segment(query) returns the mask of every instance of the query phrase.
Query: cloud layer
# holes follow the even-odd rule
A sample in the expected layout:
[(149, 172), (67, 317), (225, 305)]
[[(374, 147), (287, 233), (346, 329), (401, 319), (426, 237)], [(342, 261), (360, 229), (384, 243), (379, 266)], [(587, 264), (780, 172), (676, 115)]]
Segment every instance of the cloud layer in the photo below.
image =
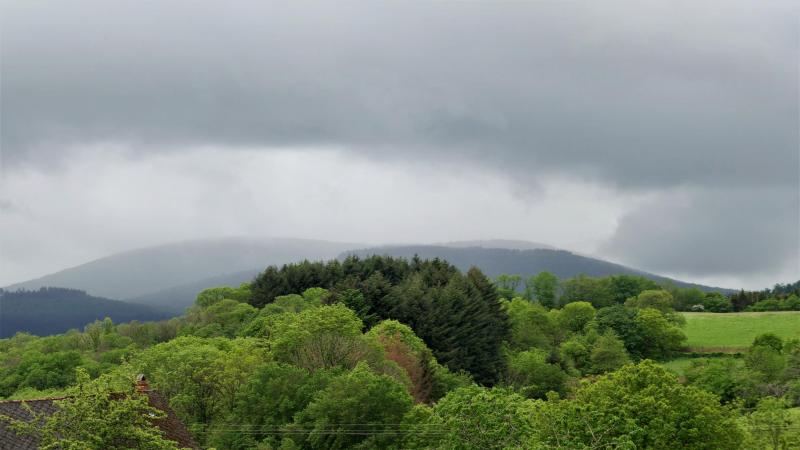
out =
[(302, 152), (252, 149), (233, 152), (218, 148), (201, 148), (190, 152), (155, 154), (134, 158), (124, 147), (107, 145), (76, 151), (68, 169), (53, 177), (31, 169), (7, 174), (0, 186), (14, 197), (0, 217), (0, 233), (4, 262), (11, 263), (1, 271), (0, 285), (78, 264), (107, 253), (161, 242), (234, 235), (302, 237), (367, 243), (429, 242), (505, 236), (539, 237), (554, 244), (567, 247), (595, 245), (613, 232), (616, 216), (625, 209), (625, 202), (611, 191), (557, 179), (549, 180), (536, 196), (516, 194), (512, 181), (478, 172), (424, 164), (381, 164), (332, 150), (306, 149)]
[[(83, 217), (98, 211), (132, 223), (155, 213), (132, 198), (111, 207), (101, 193), (138, 186), (140, 172), (125, 174), (125, 168), (170, 161), (187, 195), (181, 210), (157, 212), (185, 233), (217, 197), (234, 209), (263, 208), (288, 217), (288, 229), (308, 232), (310, 237), (350, 238), (345, 229), (309, 223), (295, 208), (318, 201), (319, 215), (332, 218), (346, 210), (364, 224), (356, 169), (394, 177), (397, 166), (412, 186), (455, 175), (461, 181), (433, 186), (427, 195), (403, 197), (375, 190), (391, 208), (378, 209), (383, 219), (370, 222), (363, 232), (376, 241), (448, 239), (423, 227), (460, 230), (466, 204), (457, 201), (476, 179), (496, 197), (513, 197), (492, 223), (481, 222), (470, 237), (516, 237), (575, 244), (644, 268), (697, 277), (713, 276), (773, 282), (797, 269), (800, 210), (798, 135), (798, 5), (794, 2), (605, 2), (601, 4), (552, 2), (337, 2), (329, 3), (233, 1), (220, 8), (217, 2), (80, 2), (21, 2), (3, 5), (1, 131), (3, 188), (0, 209), (8, 233), (21, 236), (30, 231), (14, 218), (33, 207), (27, 192), (39, 192), (37, 211), (60, 208), (47, 200), (60, 197), (57, 186), (73, 183), (74, 173), (92, 168), (114, 177), (74, 186), (74, 212)], [(312, 162), (317, 152), (337, 152), (339, 162), (314, 174), (330, 181), (325, 189), (300, 194), (281, 184), (258, 187), (280, 189), (282, 194), (254, 204), (255, 191), (232, 191), (244, 181), (200, 156), (207, 150), (226, 155), (215, 164), (240, 164), (241, 158), (293, 158)], [(596, 209), (603, 224), (592, 237), (570, 221), (594, 222), (580, 199), (540, 209), (556, 190), (603, 193)], [(203, 233), (249, 233), (267, 214), (260, 210), (253, 222), (215, 219)], [(166, 223), (126, 230), (134, 243), (165, 240), (177, 234)], [(107, 244), (74, 241), (75, 248), (120, 248), (121, 230), (111, 227), (92, 237)], [(51, 233), (70, 222), (47, 214), (29, 219), (27, 226)], [(290, 166), (279, 174), (303, 180), (303, 166)], [(537, 227), (509, 226), (507, 217), (537, 222)], [(537, 211), (537, 217), (509, 216), (509, 212), (529, 208)], [(13, 263), (27, 273), (37, 262)], [(473, 191), (478, 207), (492, 204)], [(260, 159), (259, 168), (268, 177), (270, 164)], [(4, 247), (13, 247), (25, 239), (8, 239)], [(565, 231), (541, 237), (547, 227)], [(419, 220), (422, 213), (438, 220)]]

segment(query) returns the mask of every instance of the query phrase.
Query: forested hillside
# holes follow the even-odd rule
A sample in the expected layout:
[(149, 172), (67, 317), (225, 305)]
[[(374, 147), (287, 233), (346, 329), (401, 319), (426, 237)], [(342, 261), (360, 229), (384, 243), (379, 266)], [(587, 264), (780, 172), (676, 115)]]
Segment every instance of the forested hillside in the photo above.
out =
[(9, 337), (20, 331), (38, 335), (47, 335), (61, 333), (73, 328), (80, 328), (96, 320), (109, 317), (118, 322), (126, 322), (134, 320), (147, 321), (164, 319), (173, 316), (170, 312), (160, 308), (124, 302), (91, 296), (80, 290), (57, 288), (41, 288), (33, 291), (8, 291), (0, 290), (0, 337)]
[[(269, 267), (247, 285), (204, 289), (185, 315), (167, 321), (118, 324), (107, 318), (61, 335), (39, 338), (22, 333), (0, 341), (0, 397), (21, 398), (72, 394), (77, 404), (89, 404), (83, 393), (124, 391), (138, 372), (145, 375), (204, 447), (223, 449), (501, 449), (646, 448), (729, 449), (798, 448), (800, 420), (791, 408), (800, 406), (800, 341), (760, 334), (738, 358), (695, 358), (681, 378), (662, 364), (680, 356), (686, 342), (683, 316), (674, 309), (691, 289), (664, 290), (647, 278), (625, 275), (603, 278), (577, 277), (563, 281), (548, 273), (537, 274), (519, 294), (516, 277), (506, 275), (493, 282), (475, 267), (463, 272), (447, 261), (383, 257), (349, 258), (342, 261), (312, 262)], [(79, 421), (70, 433), (95, 440), (85, 448), (107, 448), (115, 433), (96, 436), (92, 427)], [(102, 412), (92, 416), (103, 423)]]

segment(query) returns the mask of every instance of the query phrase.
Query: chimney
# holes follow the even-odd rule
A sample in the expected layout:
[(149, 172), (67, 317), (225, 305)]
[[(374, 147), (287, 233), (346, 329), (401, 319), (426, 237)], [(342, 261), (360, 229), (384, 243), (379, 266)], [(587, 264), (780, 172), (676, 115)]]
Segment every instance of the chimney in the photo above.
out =
[(139, 374), (136, 378), (136, 383), (135, 387), (137, 392), (141, 393), (145, 393), (149, 391), (150, 390), (149, 385), (144, 375), (143, 374)]

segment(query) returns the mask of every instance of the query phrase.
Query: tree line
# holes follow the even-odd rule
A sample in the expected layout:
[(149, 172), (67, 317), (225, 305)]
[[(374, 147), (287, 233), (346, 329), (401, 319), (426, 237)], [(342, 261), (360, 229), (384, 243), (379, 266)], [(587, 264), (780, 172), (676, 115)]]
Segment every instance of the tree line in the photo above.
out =
[(664, 290), (670, 293), (674, 300), (674, 308), (679, 311), (737, 312), (744, 311), (800, 311), (800, 281), (794, 283), (778, 284), (773, 288), (759, 291), (749, 291), (741, 290), (727, 295), (715, 291), (705, 292), (695, 287), (683, 288), (667, 283), (662, 285), (644, 277), (632, 275), (619, 275), (604, 277), (591, 277), (583, 275), (562, 280), (547, 271), (525, 278), (520, 275), (504, 274), (497, 277), (495, 281), (502, 296), (509, 298), (519, 295), (529, 300), (535, 300), (547, 308), (576, 301), (587, 301), (596, 307), (603, 307), (622, 303), (644, 290)]
[[(768, 335), (759, 337), (746, 354), (732, 363), (699, 358), (681, 379), (660, 364), (678, 354), (685, 339), (675, 294), (636, 277), (617, 277), (613, 281), (580, 277), (571, 286), (544, 274), (526, 290), (512, 280), (491, 281), (475, 268), (463, 274), (445, 261), (376, 257), (324, 263), (308, 262), (265, 269), (251, 284), (206, 289), (183, 316), (165, 321), (116, 324), (108, 319), (57, 336), (37, 337), (21, 333), (0, 341), (0, 397), (30, 398), (71, 393), (78, 399), (45, 430), (56, 430), (82, 408), (108, 408), (95, 393), (122, 391), (131, 385), (133, 374), (144, 373), (202, 445), (222, 449), (436, 448), (485, 449), (630, 448), (749, 449), (766, 448), (774, 442), (791, 448), (800, 438), (793, 430), (800, 425), (787, 407), (800, 405), (800, 341), (785, 342)], [(99, 431), (88, 425), (72, 435), (94, 438), (84, 448), (113, 448), (113, 426), (99, 413), (91, 416)], [(608, 296), (595, 298), (592, 289), (605, 284), (613, 286)], [(159, 440), (156, 449), (175, 447)], [(81, 397), (83, 392), (94, 393), (94, 400)]]

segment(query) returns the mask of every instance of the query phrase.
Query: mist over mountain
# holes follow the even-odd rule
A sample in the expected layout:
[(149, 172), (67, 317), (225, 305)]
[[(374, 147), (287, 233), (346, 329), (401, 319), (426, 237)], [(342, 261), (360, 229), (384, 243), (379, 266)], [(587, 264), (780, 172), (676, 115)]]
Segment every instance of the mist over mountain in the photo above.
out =
[(128, 299), (222, 275), (265, 267), (271, 264), (281, 264), (306, 259), (330, 259), (357, 244), (305, 239), (261, 238), (232, 237), (227, 238), (185, 241), (133, 250), (115, 254), (38, 278), (8, 286), (6, 290), (29, 289), (52, 286), (85, 290), (90, 295), (116, 299)]
[(439, 246), (455, 248), (470, 248), (475, 247), (484, 248), (507, 249), (523, 250), (544, 249), (556, 250), (557, 248), (551, 245), (537, 242), (521, 240), (501, 239), (489, 239), (485, 240), (465, 240), (430, 244), (433, 246)]
[(511, 274), (532, 275), (546, 270), (563, 279), (583, 274), (597, 277), (619, 274), (641, 275), (661, 283), (673, 283), (678, 286), (696, 286), (705, 291), (731, 292), (731, 290), (682, 282), (599, 259), (584, 256), (536, 242), (513, 240), (477, 240), (450, 242), (437, 245), (397, 245), (366, 248), (357, 244), (303, 239), (258, 239), (241, 237), (180, 242), (119, 253), (49, 275), (6, 287), (10, 292), (19, 289), (35, 290), (42, 287), (53, 286), (83, 290), (89, 295), (157, 307), (172, 314), (179, 314), (193, 303), (198, 293), (206, 288), (220, 285), (235, 286), (250, 281), (268, 266), (307, 260), (342, 259), (349, 255), (365, 256), (377, 254), (411, 258), (415, 255), (425, 258), (439, 257), (451, 262), (462, 270), (477, 266), (492, 278), (504, 273)]
[(583, 274), (594, 277), (599, 277), (622, 274), (640, 275), (660, 283), (672, 283), (681, 287), (697, 287), (702, 290), (730, 293), (731, 289), (701, 285), (680, 281), (595, 258), (580, 255), (564, 250), (541, 248), (527, 249), (472, 247), (455, 247), (438, 245), (408, 245), (406, 246), (385, 246), (368, 248), (347, 252), (338, 257), (342, 258), (352, 254), (362, 257), (372, 255), (386, 255), (407, 258), (411, 258), (416, 255), (423, 259), (442, 258), (452, 263), (461, 270), (466, 270), (472, 266), (477, 266), (487, 275), (493, 278), (501, 274), (519, 274), (525, 276), (533, 275), (543, 271), (548, 271), (563, 279)]
[(255, 268), (253, 269), (206, 278), (188, 283), (149, 293), (141, 296), (125, 299), (130, 302), (164, 307), (176, 313), (180, 313), (186, 308), (194, 304), (197, 294), (203, 290), (215, 286), (228, 286), (235, 287), (243, 283), (251, 281), (264, 268)]

